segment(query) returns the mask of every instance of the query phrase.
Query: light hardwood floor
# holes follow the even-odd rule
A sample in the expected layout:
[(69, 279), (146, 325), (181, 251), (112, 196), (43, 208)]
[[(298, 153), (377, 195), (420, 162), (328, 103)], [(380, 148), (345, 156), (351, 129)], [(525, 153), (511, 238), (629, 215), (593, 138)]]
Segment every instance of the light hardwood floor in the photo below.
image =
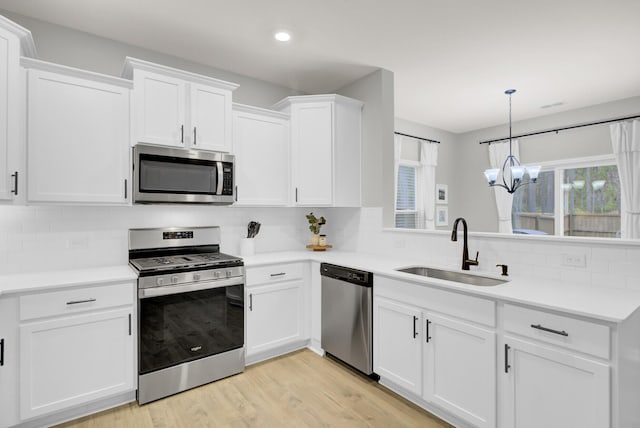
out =
[(132, 403), (57, 426), (69, 428), (133, 427), (137, 428), (154, 427), (325, 427), (409, 427), (438, 428), (451, 426), (365, 377), (357, 375), (339, 363), (319, 356), (307, 349), (247, 367), (244, 373), (215, 382), (142, 406)]

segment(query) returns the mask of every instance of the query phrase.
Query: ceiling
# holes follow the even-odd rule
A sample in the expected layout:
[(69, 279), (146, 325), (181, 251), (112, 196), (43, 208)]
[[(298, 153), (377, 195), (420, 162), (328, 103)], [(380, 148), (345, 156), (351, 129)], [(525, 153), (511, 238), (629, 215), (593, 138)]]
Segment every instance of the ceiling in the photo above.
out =
[[(391, 70), (395, 77), (395, 112), (397, 117), (457, 133), (503, 124), (507, 121), (508, 100), (503, 93), (506, 88), (517, 88), (512, 104), (514, 121), (640, 95), (640, 23), (640, 0), (336, 0), (134, 0), (0, 0), (0, 8), (24, 15), (271, 82), (308, 93), (333, 92), (378, 68)], [(291, 31), (293, 38), (288, 44), (278, 44), (272, 37), (274, 31), (283, 28)]]

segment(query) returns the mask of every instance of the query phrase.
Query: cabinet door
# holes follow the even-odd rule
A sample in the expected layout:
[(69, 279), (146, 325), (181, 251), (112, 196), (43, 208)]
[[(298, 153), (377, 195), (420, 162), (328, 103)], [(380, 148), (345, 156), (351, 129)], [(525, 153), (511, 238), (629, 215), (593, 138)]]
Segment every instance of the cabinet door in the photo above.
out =
[(13, 200), (16, 190), (16, 176), (17, 170), (14, 164), (14, 156), (11, 152), (11, 147), (18, 144), (19, 132), (18, 128), (20, 111), (19, 106), (19, 41), (15, 36), (7, 31), (0, 29), (0, 200)]
[(186, 99), (186, 83), (182, 80), (141, 70), (135, 70), (134, 75), (133, 105), (134, 113), (134, 139), (133, 144), (140, 142), (170, 146), (184, 147), (186, 134), (190, 132), (185, 119)]
[(190, 134), (191, 148), (227, 152), (231, 151), (232, 107), (232, 95), (231, 91), (194, 83), (190, 83), (190, 115), (191, 119)]
[(17, 298), (0, 298), (0, 408), (0, 427), (7, 427), (18, 423), (19, 419), (18, 404), (18, 370), (19, 366), (18, 337), (18, 303)]
[(271, 349), (303, 339), (304, 335), (303, 312), (303, 281), (296, 280), (262, 286), (247, 288), (246, 310), (247, 314), (247, 357)]
[(22, 419), (34, 417), (119, 393), (129, 391), (135, 388), (134, 357), (134, 344), (131, 328), (131, 309), (121, 309), (112, 311), (72, 316), (46, 321), (23, 324), (20, 328), (20, 410)]
[(421, 394), (422, 376), (421, 344), (420, 335), (421, 314), (420, 310), (414, 307), (394, 302), (374, 296), (374, 372), (383, 378), (415, 394)]
[(329, 102), (297, 104), (293, 107), (292, 122), (292, 145), (295, 204), (308, 206), (331, 205), (333, 201), (332, 195), (333, 181), (333, 103)]
[(126, 204), (128, 195), (127, 184), (129, 173), (129, 89), (112, 85), (39, 70), (29, 70), (28, 83), (29, 96), (28, 101), (28, 201), (35, 202)]
[(236, 160), (236, 196), (238, 204), (257, 205), (284, 206), (288, 205), (289, 199), (289, 125), (287, 120), (251, 113), (235, 111), (234, 115), (233, 130), (233, 149)]
[(503, 425), (516, 428), (551, 428), (558, 427), (605, 428), (610, 426), (610, 369), (608, 365), (586, 359), (564, 351), (560, 351), (506, 336), (504, 345), (505, 359), (501, 374)]
[(424, 350), (424, 399), (436, 404), (478, 427), (495, 427), (496, 401), (495, 351), (496, 347), (495, 333), (466, 323), (426, 312), (423, 316), (425, 332), (423, 336)]

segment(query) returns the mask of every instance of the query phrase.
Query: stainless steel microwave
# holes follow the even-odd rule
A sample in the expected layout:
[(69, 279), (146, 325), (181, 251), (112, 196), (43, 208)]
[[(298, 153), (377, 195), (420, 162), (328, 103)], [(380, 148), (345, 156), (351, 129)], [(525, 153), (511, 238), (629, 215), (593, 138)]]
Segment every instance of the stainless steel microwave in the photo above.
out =
[(199, 151), (142, 144), (137, 144), (133, 149), (133, 189), (134, 203), (192, 203), (225, 205), (232, 204), (234, 200), (234, 156), (226, 153)]

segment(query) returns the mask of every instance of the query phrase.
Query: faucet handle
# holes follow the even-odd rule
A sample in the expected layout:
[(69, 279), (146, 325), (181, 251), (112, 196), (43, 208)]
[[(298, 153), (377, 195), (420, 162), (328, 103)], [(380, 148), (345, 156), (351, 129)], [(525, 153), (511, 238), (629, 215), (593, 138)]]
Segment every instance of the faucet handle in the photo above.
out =
[(475, 260), (471, 260), (471, 259), (466, 260), (466, 264), (469, 265), (478, 266), (479, 264), (478, 258), (479, 256), (479, 251), (477, 251), (476, 254)]
[(508, 276), (508, 265), (504, 264), (497, 264), (496, 267), (501, 267), (502, 269), (502, 276)]

